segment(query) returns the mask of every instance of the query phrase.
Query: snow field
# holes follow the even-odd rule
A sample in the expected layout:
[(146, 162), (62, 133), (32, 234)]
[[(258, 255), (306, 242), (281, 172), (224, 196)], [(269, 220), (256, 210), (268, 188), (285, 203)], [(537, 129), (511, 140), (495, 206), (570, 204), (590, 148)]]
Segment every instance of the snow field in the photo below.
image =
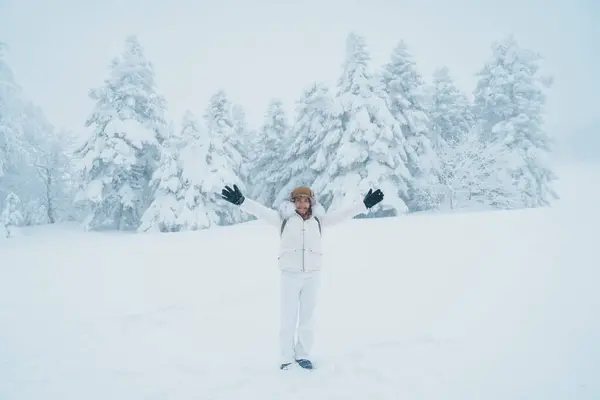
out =
[(318, 316), (314, 371), (278, 371), (278, 272), (276, 268), (277, 231), (260, 221), (205, 231), (170, 234), (145, 234), (81, 233), (63, 226), (23, 229), (22, 236), (0, 242), (0, 399), (8, 399), (255, 399), (398, 399), (597, 399), (600, 395), (600, 303), (598, 257), (594, 239), (600, 217), (597, 206), (600, 194), (591, 182), (600, 182), (598, 169), (576, 167), (562, 170), (559, 191), (564, 198), (551, 209), (435, 215), (427, 214), (376, 220), (354, 220), (325, 232), (326, 254)]

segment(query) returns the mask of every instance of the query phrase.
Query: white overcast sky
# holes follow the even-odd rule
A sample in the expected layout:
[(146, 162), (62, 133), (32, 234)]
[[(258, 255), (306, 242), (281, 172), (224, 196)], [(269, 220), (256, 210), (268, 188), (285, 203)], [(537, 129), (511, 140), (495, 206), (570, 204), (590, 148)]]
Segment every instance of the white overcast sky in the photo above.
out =
[(107, 74), (108, 63), (121, 49), (124, 38), (129, 34), (137, 34), (156, 70), (158, 88), (169, 101), (170, 117), (178, 123), (185, 108), (201, 115), (211, 94), (223, 87), (232, 100), (245, 106), (251, 125), (261, 123), (268, 101), (273, 97), (281, 97), (290, 113), (303, 88), (316, 80), (333, 85), (340, 74), (346, 35), (353, 30), (367, 37), (373, 68), (387, 62), (390, 52), (400, 39), (404, 39), (414, 54), (421, 73), (429, 80), (433, 69), (447, 64), (462, 89), (472, 92), (475, 84), (475, 74), (490, 55), (490, 44), (512, 32), (522, 45), (539, 51), (544, 57), (545, 73), (553, 75), (556, 81), (549, 98), (547, 122), (553, 131), (568, 134), (567, 127), (598, 123), (600, 83), (596, 72), (600, 63), (600, 0), (287, 0), (102, 0), (0, 0), (0, 39), (10, 46), (9, 61), (27, 96), (41, 106), (54, 124), (83, 132), (83, 124), (94, 106), (87, 96), (89, 88), (101, 85)]

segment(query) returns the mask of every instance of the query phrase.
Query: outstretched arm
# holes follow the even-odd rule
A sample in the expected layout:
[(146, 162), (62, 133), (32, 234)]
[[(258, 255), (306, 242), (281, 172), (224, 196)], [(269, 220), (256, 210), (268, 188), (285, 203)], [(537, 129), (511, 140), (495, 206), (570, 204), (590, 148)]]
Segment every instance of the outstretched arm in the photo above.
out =
[(384, 196), (382, 191), (378, 189), (374, 193), (371, 188), (364, 199), (349, 208), (327, 214), (321, 217), (323, 225), (331, 226), (344, 221), (355, 216), (365, 212), (372, 207), (382, 201)]
[(245, 199), (240, 206), (241, 209), (246, 212), (253, 215), (258, 218), (263, 220), (268, 223), (272, 225), (279, 226), (281, 225), (281, 219), (278, 212), (250, 199), (246, 198)]
[(278, 212), (274, 210), (270, 209), (255, 201), (245, 198), (235, 183), (233, 187), (225, 186), (221, 193), (222, 198), (235, 205), (239, 206), (244, 211), (260, 219), (264, 220), (268, 223), (276, 226), (280, 226), (281, 220)]
[(345, 221), (355, 216), (363, 213), (367, 211), (367, 208), (363, 202), (359, 200), (359, 202), (348, 208), (328, 213), (320, 217), (323, 226), (332, 226)]

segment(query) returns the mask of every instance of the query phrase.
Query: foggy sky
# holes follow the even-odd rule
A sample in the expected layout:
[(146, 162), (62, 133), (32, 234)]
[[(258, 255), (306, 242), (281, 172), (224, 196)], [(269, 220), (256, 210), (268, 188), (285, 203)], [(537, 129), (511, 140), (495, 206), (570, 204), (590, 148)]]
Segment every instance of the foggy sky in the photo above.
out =
[(261, 123), (269, 100), (276, 96), (283, 100), (289, 114), (304, 88), (316, 80), (333, 86), (340, 75), (346, 35), (351, 31), (365, 35), (372, 58), (372, 69), (386, 62), (399, 39), (404, 39), (415, 56), (419, 70), (429, 82), (435, 67), (446, 65), (462, 89), (471, 93), (475, 85), (475, 74), (491, 54), (490, 43), (512, 33), (522, 45), (538, 51), (544, 56), (544, 74), (554, 76), (555, 84), (549, 94), (547, 123), (555, 134), (568, 134), (573, 126), (593, 126), (599, 122), (600, 82), (594, 71), (600, 63), (600, 2), (592, 0), (364, 0), (280, 0), (221, 0), (217, 1), (187, 0), (109, 0), (98, 2), (78, 0), (0, 0), (0, 39), (10, 46), (9, 61), (27, 97), (42, 107), (53, 124), (80, 132), (94, 105), (87, 95), (89, 88), (100, 86), (107, 76), (109, 60), (121, 51), (124, 39), (128, 34), (137, 34), (156, 70), (158, 90), (167, 98), (171, 118), (178, 124), (186, 108), (201, 116), (210, 96), (218, 89), (225, 89), (232, 101), (243, 105), (253, 126)]

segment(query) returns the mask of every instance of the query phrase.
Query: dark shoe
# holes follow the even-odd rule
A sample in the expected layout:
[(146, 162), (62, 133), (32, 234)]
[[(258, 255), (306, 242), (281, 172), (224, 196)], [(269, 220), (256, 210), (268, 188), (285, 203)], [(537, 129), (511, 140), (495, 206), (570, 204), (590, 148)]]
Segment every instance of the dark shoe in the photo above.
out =
[(280, 368), (281, 370), (285, 370), (289, 369), (289, 368), (291, 364), (292, 363), (283, 363), (285, 364), (281, 364)]
[(310, 361), (306, 359), (298, 359), (300, 360), (296, 360), (296, 361), (300, 366), (301, 367), (305, 369), (313, 369), (313, 365), (312, 365), (311, 361)]

